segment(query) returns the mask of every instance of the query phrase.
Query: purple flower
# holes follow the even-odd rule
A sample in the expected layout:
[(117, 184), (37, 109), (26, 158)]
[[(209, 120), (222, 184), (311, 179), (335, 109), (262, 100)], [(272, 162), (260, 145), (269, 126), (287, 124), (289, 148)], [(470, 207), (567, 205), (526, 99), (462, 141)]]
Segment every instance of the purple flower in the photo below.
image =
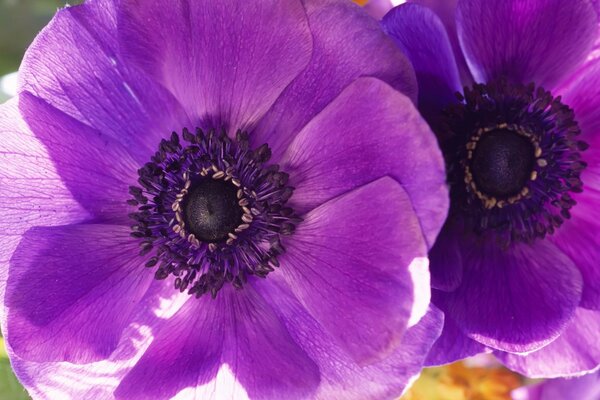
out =
[(513, 400), (549, 400), (566, 399), (589, 400), (600, 400), (600, 372), (583, 376), (578, 378), (554, 379), (547, 380), (539, 384), (523, 387), (513, 391), (512, 396)]
[(413, 63), (419, 84), (419, 108), (437, 134), (446, 162), (452, 198), (448, 219), (430, 255), (433, 293), (431, 301), (445, 313), (444, 332), (432, 350), (428, 364), (444, 364), (491, 348), (504, 364), (528, 376), (543, 377), (578, 374), (593, 370), (600, 364), (600, 264), (600, 112), (600, 60), (595, 57), (599, 17), (589, 0), (472, 0), (444, 1), (429, 0), (405, 5), (393, 9), (383, 18), (383, 26)]
[(441, 313), (427, 311), (430, 290), (426, 255), (446, 217), (447, 197), (442, 157), (433, 134), (412, 103), (417, 88), (411, 65), (375, 22), (357, 6), (343, 0), (171, 1), (98, 0), (61, 10), (29, 48), (20, 71), (20, 96), (0, 108), (1, 156), (0, 188), (3, 327), (15, 372), (34, 398), (51, 399), (285, 398), (358, 399), (397, 396), (420, 369), (429, 348), (441, 331)]

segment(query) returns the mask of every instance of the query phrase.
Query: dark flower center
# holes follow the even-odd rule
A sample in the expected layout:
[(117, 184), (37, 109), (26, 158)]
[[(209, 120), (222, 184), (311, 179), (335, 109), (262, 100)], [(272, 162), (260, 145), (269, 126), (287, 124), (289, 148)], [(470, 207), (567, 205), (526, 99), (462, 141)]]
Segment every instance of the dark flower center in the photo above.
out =
[(217, 134), (213, 131), (206, 133), (199, 129), (193, 134), (184, 128), (183, 134), (184, 144), (180, 143), (179, 135), (173, 133), (170, 139), (161, 141), (158, 152), (138, 171), (140, 187), (130, 187), (133, 198), (127, 202), (138, 210), (130, 215), (135, 222), (132, 226), (132, 236), (140, 239), (141, 256), (154, 251), (154, 255), (145, 263), (148, 268), (156, 267), (155, 279), (163, 279), (173, 275), (175, 287), (198, 297), (208, 292), (214, 297), (225, 283), (241, 289), (249, 276), (264, 278), (279, 265), (277, 257), (285, 251), (280, 236), (292, 234), (300, 221), (293, 209), (285, 205), (294, 191), (288, 184), (288, 175), (280, 170), (277, 164), (266, 165), (272, 154), (266, 144), (251, 151), (247, 134), (239, 130), (233, 140), (224, 132)]
[(441, 144), (446, 159), (452, 199), (451, 218), (460, 218), (466, 229), (481, 235), (493, 234), (501, 245), (506, 246), (515, 241), (529, 242), (553, 233), (570, 215), (570, 210), (576, 203), (571, 194), (583, 191), (583, 184), (579, 176), (586, 165), (580, 154), (588, 145), (576, 138), (581, 133), (571, 109), (542, 88), (537, 88), (533, 85), (510, 84), (502, 79), (486, 84), (477, 84), (458, 95), (459, 103), (449, 107), (444, 111), (445, 131), (439, 137), (446, 138)]
[(477, 186), (482, 192), (489, 196), (501, 198), (507, 198), (518, 194), (525, 186), (533, 170), (534, 154), (534, 148), (531, 142), (525, 137), (507, 129), (495, 129), (480, 136), (472, 153), (470, 169)]
[(221, 179), (208, 179), (204, 178), (192, 183), (189, 193), (183, 199), (183, 218), (189, 232), (195, 235), (199, 240), (207, 242), (217, 242), (227, 239), (229, 233), (233, 233), (234, 229), (243, 223), (241, 219), (243, 212), (236, 195), (237, 189), (232, 183), (226, 182)]

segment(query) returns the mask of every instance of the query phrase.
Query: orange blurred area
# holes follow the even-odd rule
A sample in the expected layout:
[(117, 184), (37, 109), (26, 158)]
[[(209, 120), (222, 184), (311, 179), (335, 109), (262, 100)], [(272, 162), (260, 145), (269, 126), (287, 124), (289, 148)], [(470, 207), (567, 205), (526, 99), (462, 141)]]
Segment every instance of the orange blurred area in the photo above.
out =
[(363, 6), (367, 4), (368, 2), (368, 0), (353, 0), (353, 1), (361, 6)]
[(419, 378), (411, 388), (400, 400), (511, 400), (511, 391), (521, 386), (523, 382), (521, 377), (501, 366), (469, 366), (462, 361), (445, 366), (425, 369)]

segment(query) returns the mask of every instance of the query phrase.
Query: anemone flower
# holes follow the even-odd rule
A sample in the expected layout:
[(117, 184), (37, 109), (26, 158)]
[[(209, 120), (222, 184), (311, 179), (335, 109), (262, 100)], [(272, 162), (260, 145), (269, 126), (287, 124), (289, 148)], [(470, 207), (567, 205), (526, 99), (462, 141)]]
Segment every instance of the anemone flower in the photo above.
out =
[(450, 214), (430, 255), (433, 293), (431, 301), (445, 313), (444, 331), (431, 352), (428, 364), (443, 364), (490, 348), (505, 365), (528, 376), (545, 377), (582, 374), (595, 369), (600, 363), (600, 211), (600, 114), (598, 110), (600, 79), (600, 60), (593, 57), (598, 35), (598, 14), (589, 0), (470, 0), (446, 1), (426, 0), (430, 8), (420, 4), (405, 4), (388, 12), (381, 24), (413, 63), (419, 84), (419, 108), (435, 131), (445, 157), (451, 196)]
[(365, 399), (397, 396), (420, 369), (427, 352), (441, 330), (441, 313), (426, 313), (430, 294), (426, 255), (446, 216), (447, 197), (442, 158), (432, 132), (413, 105), (417, 84), (410, 64), (374, 20), (357, 6), (342, 0), (96, 1), (60, 10), (27, 51), (21, 68), (19, 97), (0, 107), (2, 244), (2, 327), (17, 376), (35, 399), (241, 399)]

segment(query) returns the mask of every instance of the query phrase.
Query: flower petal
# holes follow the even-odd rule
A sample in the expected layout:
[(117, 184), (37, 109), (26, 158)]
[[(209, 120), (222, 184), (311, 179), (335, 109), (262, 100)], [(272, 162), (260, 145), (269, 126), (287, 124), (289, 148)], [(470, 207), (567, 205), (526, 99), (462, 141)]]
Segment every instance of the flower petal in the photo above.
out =
[(312, 48), (310, 32), (304, 8), (299, 0), (284, 1), (270, 0), (255, 2), (230, 0), (214, 1), (203, 0), (199, 1), (173, 0), (167, 4), (161, 0), (125, 0), (121, 2), (119, 17), (119, 39), (128, 60), (140, 67), (172, 92), (194, 119), (201, 118), (212, 123), (213, 127), (225, 126), (234, 130), (247, 128), (255, 124), (269, 108), (285, 88), (308, 63)]
[(430, 310), (418, 324), (408, 329), (392, 354), (380, 362), (364, 366), (358, 365), (330, 334), (304, 307), (290, 292), (286, 284), (269, 276), (263, 285), (257, 286), (257, 290), (266, 298), (269, 303), (277, 304), (275, 311), (285, 324), (295, 341), (301, 345), (318, 366), (321, 374), (321, 382), (313, 399), (326, 400), (332, 399), (347, 400), (359, 399), (372, 400), (397, 398), (421, 370), (424, 359), (434, 340), (439, 336), (442, 324), (443, 316), (439, 310)]
[(138, 256), (138, 242), (129, 236), (129, 227), (84, 224), (58, 227), (35, 227), (26, 233), (11, 260), (6, 292), (6, 301), (8, 309), (6, 337), (15, 353), (21, 357), (36, 361), (64, 361), (83, 363), (105, 358), (114, 350), (138, 303), (153, 280), (153, 275), (143, 269), (143, 261)]
[(85, 124), (96, 129), (104, 136), (108, 136), (124, 144), (139, 164), (146, 162), (155, 151), (161, 138), (167, 136), (174, 130), (179, 131), (185, 126), (189, 126), (189, 119), (179, 104), (170, 93), (139, 70), (124, 62), (119, 52), (119, 45), (116, 31), (115, 2), (111, 0), (96, 0), (77, 6), (65, 8), (59, 11), (50, 23), (37, 37), (26, 53), (20, 71), (20, 90), (33, 93), (55, 107)]
[(598, 332), (600, 332), (600, 312), (578, 308), (575, 317), (570, 325), (556, 340), (541, 349), (527, 355), (512, 354), (499, 352), (495, 353), (499, 360), (511, 369), (531, 378), (550, 378), (582, 375), (598, 369), (600, 365), (600, 345), (598, 341)]
[(600, 396), (600, 373), (593, 373), (578, 378), (564, 379), (557, 379), (547, 380), (537, 384), (523, 387), (512, 392), (512, 400), (549, 400), (566, 399), (589, 400), (597, 400)]
[(561, 84), (555, 91), (554, 95), (562, 95), (562, 101), (574, 110), (575, 114), (575, 118), (582, 132), (581, 139), (596, 145), (596, 147), (600, 146), (600, 116), (597, 111), (600, 106), (600, 58), (595, 59), (586, 63)]
[[(359, 365), (371, 363), (382, 359), (394, 350), (407, 327), (414, 307), (422, 310), (421, 304), (427, 306), (429, 301), (428, 290), (413, 292), (414, 285), (421, 287), (420, 281), (413, 283), (413, 279), (424, 279), (428, 283), (428, 273), (424, 276), (417, 275), (423, 268), (427, 273), (427, 265), (420, 263), (426, 255), (426, 249), (416, 217), (406, 194), (392, 178), (383, 178), (328, 202), (308, 213), (291, 238), (284, 242), (286, 253), (281, 256), (281, 273), (291, 289), (306, 309)], [(417, 266), (418, 271), (411, 270)]]
[[(140, 166), (130, 157), (127, 150), (119, 143), (102, 135), (97, 131), (85, 125), (53, 107), (44, 101), (24, 91), (19, 97), (19, 110), (32, 132), (47, 148), (45, 156), (51, 159), (60, 177), (71, 192), (73, 197), (94, 216), (97, 221), (129, 225), (130, 221), (127, 215), (132, 209), (125, 202), (129, 197), (128, 186), (137, 182), (137, 170)], [(25, 165), (15, 165), (16, 168), (25, 168)]]
[(50, 400), (81, 399), (91, 399), (114, 400), (114, 392), (119, 383), (145, 351), (152, 341), (152, 332), (181, 307), (181, 297), (189, 298), (187, 294), (181, 294), (173, 289), (173, 282), (154, 280), (149, 289), (141, 300), (132, 318), (132, 323), (123, 331), (119, 344), (109, 357), (92, 363), (78, 364), (67, 362), (35, 362), (30, 359), (19, 357), (12, 349), (9, 342), (5, 342), (10, 357), (13, 370), (32, 398)]
[(372, 78), (360, 78), (349, 86), (298, 134), (286, 152), (281, 163), (282, 169), (290, 174), (292, 184), (296, 189), (291, 200), (297, 210), (304, 211), (312, 209), (330, 199), (388, 174), (399, 182), (407, 193), (418, 217), (428, 245), (432, 245), (445, 219), (448, 205), (448, 196), (445, 180), (444, 163), (434, 135), (414, 107), (410, 100), (379, 80)]
[(449, 318), (453, 319), (461, 330), (474, 340), (493, 348), (510, 352), (526, 352), (540, 348), (556, 338), (572, 320), (581, 297), (582, 285), (581, 275), (571, 260), (547, 241), (538, 241), (535, 245), (515, 244), (505, 251), (489, 241), (474, 238), (470, 240), (464, 239), (461, 250), (463, 259), (464, 273), (462, 282), (458, 289), (450, 293), (435, 291), (433, 301)]
[(439, 18), (443, 24), (447, 32), (454, 54), (461, 79), (464, 85), (471, 85), (473, 82), (473, 77), (468, 67), (458, 39), (456, 21), (456, 9), (458, 0), (408, 0), (407, 2), (421, 5), (430, 8)]
[(425, 361), (425, 366), (437, 366), (451, 363), (486, 351), (485, 346), (478, 342), (466, 336), (458, 327), (448, 314), (444, 318), (443, 329), (441, 335), (433, 345)]
[(462, 257), (460, 249), (460, 242), (459, 231), (454, 227), (452, 223), (448, 220), (442, 229), (438, 238), (429, 253), (431, 277), (431, 284), (432, 288), (445, 291), (452, 291), (458, 288), (462, 280), (464, 271)]
[(250, 284), (241, 291), (235, 291), (230, 287), (223, 287), (215, 300), (206, 295), (198, 299), (190, 298), (179, 312), (166, 322), (145, 354), (121, 383), (115, 394), (117, 399), (137, 400), (171, 398), (185, 388), (195, 388), (193, 399), (221, 398), (228, 388), (212, 384), (222, 363), (228, 364), (250, 398), (265, 399), (301, 399), (311, 394), (319, 383), (318, 368), (302, 349), (295, 343), (265, 300), (255, 292)]
[(539, 86), (550, 88), (577, 67), (579, 63), (583, 62), (592, 48), (597, 36), (598, 24), (596, 12), (588, 0), (510, 0), (497, 1), (477, 0), (459, 0), (457, 8), (457, 22), (459, 39), (468, 63), (476, 81), (484, 82), (505, 76), (512, 80), (526, 84), (533, 81)]
[(24, 232), (36, 225), (52, 226), (79, 222), (89, 218), (89, 213), (77, 203), (59, 176), (44, 146), (31, 132), (19, 114), (17, 97), (0, 106), (0, 178), (0, 207), (3, 211), (0, 221), (0, 300), (2, 305), (0, 309), (2, 330), (6, 332), (6, 313), (4, 299), (10, 258), (20, 241)]
[(382, 31), (378, 23), (371, 18), (361, 9), (351, 2), (343, 0), (305, 0), (305, 4), (313, 37), (313, 53), (309, 64), (302, 72), (286, 89), (255, 130), (256, 146), (267, 142), (273, 151), (275, 161), (282, 154), (298, 132), (342, 92), (349, 84), (359, 77), (372, 76), (382, 80), (416, 101), (417, 85), (413, 70), (408, 60)]
[[(600, 258), (600, 211), (598, 207), (600, 199), (600, 164), (596, 162), (595, 169), (590, 165), (584, 172), (582, 176), (585, 187), (584, 192), (574, 197), (578, 203), (571, 210), (571, 218), (560, 227), (555, 234), (547, 238), (551, 242), (572, 260), (582, 274), (583, 280), (583, 290), (580, 306), (591, 309), (600, 310), (600, 268), (598, 262)], [(592, 180), (592, 175), (596, 175)]]
[(440, 116), (443, 108), (456, 101), (455, 93), (461, 91), (461, 85), (454, 55), (445, 28), (435, 13), (426, 7), (415, 4), (405, 4), (390, 11), (381, 22), (385, 31), (391, 36), (407, 56), (415, 69), (419, 86), (419, 109), (425, 116), (430, 123), (434, 123), (436, 118)]

